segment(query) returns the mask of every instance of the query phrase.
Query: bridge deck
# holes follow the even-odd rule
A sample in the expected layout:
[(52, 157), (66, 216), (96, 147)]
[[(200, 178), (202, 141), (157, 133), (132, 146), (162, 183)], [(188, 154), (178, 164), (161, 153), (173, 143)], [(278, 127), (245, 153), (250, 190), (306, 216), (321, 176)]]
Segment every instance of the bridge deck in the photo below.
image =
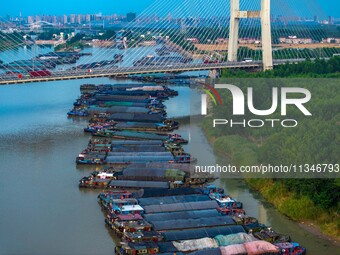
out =
[[(107, 77), (140, 74), (155, 73), (174, 72), (197, 71), (205, 70), (224, 69), (237, 69), (258, 68), (262, 67), (262, 63), (259, 61), (245, 63), (241, 62), (229, 62), (205, 64), (185, 64), (162, 66), (145, 66), (123, 67), (119, 67), (107, 69), (104, 68), (100, 69), (93, 69), (90, 73), (86, 70), (68, 71), (57, 72), (53, 72), (51, 76), (41, 77), (32, 77), (28, 76), (20, 78), (15, 75), (4, 75), (0, 76), (0, 85), (17, 84), (29, 83), (34, 82), (43, 82), (65, 80), (94, 78)], [(304, 59), (297, 59), (293, 60), (276, 60), (273, 65), (278, 65), (289, 62), (291, 63), (304, 61)]]

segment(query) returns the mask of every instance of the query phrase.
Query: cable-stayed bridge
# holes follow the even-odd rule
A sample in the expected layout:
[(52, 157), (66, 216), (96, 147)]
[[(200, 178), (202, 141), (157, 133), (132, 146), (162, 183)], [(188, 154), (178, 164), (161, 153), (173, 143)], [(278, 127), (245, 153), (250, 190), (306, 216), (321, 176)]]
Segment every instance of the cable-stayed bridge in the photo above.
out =
[[(61, 51), (43, 54), (34, 50), (23, 51), (20, 55), (21, 59), (13, 53), (14, 49), (27, 45), (27, 35), (22, 40), (19, 33), (13, 33), (12, 37), (3, 37), (2, 48), (6, 48), (0, 54), (0, 60), (4, 60), (0, 70), (0, 84), (12, 84), (45, 81), (102, 77), (110, 77), (163, 72), (176, 72), (229, 69), (248, 69), (269, 70), (280, 64), (301, 62), (308, 58), (328, 58), (340, 52), (339, 44), (323, 43), (327, 35), (324, 28), (317, 23), (306, 20), (301, 20), (301, 17), (309, 15), (306, 7), (300, 14), (297, 2), (303, 5), (306, 0), (289, 0), (285, 1), (275, 0), (194, 0), (174, 1), (158, 0), (125, 27), (110, 38), (99, 43), (106, 46), (101, 48), (85, 49), (80, 53), (74, 53), (64, 52), (76, 48), (72, 44), (72, 38), (76, 39), (78, 35), (71, 35), (67, 44), (58, 46)], [(309, 14), (319, 9), (308, 1), (310, 7)], [(97, 41), (92, 41), (92, 45), (98, 45)]]
[[(161, 73), (196, 71), (198, 71), (228, 69), (262, 69), (263, 65), (261, 61), (253, 61), (251, 62), (227, 62), (203, 64), (180, 64), (164, 66), (155, 66), (119, 67), (107, 69), (102, 69), (98, 68), (91, 71), (86, 70), (80, 71), (57, 71), (48, 76), (40, 76), (36, 77), (24, 76), (18, 79), (17, 75), (6, 75), (6, 79), (0, 79), (0, 85), (29, 83), (32, 82), (41, 82), (65, 80), (110, 77), (119, 77), (129, 75), (131, 75)], [(305, 61), (305, 59), (290, 59), (286, 60), (277, 60), (273, 62), (273, 66), (289, 63), (296, 63)]]

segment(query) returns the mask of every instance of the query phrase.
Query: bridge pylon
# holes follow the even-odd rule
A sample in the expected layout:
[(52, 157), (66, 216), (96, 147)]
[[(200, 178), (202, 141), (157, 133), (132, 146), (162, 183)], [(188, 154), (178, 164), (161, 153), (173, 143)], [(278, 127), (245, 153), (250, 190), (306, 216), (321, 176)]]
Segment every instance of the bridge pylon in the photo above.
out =
[(228, 61), (236, 62), (237, 60), (238, 45), (239, 35), (239, 23), (241, 18), (261, 18), (261, 34), (262, 50), (262, 54), (263, 70), (269, 70), (273, 69), (272, 45), (271, 34), (271, 27), (270, 12), (271, 0), (261, 0), (261, 11), (240, 11), (240, 0), (230, 0), (230, 24), (229, 33), (228, 56)]

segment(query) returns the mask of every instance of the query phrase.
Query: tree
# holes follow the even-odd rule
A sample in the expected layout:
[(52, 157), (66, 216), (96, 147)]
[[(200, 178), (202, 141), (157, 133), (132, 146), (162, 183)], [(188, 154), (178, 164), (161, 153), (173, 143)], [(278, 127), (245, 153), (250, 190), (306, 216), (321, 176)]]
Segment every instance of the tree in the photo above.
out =
[(98, 39), (105, 40), (114, 40), (116, 37), (116, 32), (113, 30), (108, 30)]

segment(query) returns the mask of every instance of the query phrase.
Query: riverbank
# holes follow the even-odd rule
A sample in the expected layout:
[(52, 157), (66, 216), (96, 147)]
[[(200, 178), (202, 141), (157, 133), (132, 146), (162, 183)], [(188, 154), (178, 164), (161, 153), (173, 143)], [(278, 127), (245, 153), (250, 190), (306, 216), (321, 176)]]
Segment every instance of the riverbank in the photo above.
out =
[(273, 182), (272, 180), (264, 179), (247, 179), (246, 182), (250, 187), (258, 192), (269, 202), (282, 213), (299, 224), (299, 226), (303, 228), (307, 231), (323, 239), (331, 241), (335, 245), (340, 246), (340, 231), (339, 226), (340, 218), (336, 210), (323, 210), (316, 206), (310, 198), (304, 196), (300, 196), (294, 192), (290, 192), (279, 182)]
[[(340, 246), (340, 216), (336, 209), (325, 210), (315, 205), (313, 201), (308, 196), (300, 196), (296, 193), (288, 190), (280, 181), (274, 181), (270, 179), (244, 179), (249, 187), (259, 193), (264, 199), (270, 203), (281, 213), (285, 215), (298, 224), (302, 228), (321, 239), (328, 240), (337, 246)], [(203, 131), (216, 154), (223, 158), (228, 158), (233, 165), (256, 165), (258, 161), (257, 151), (259, 146), (253, 141), (247, 138), (238, 135), (216, 136), (209, 126), (208, 117), (203, 123), (202, 127)]]
[[(333, 58), (327, 62), (318, 61), (312, 62), (307, 61), (303, 63), (291, 66), (282, 66), (269, 72), (257, 73), (251, 77), (261, 77), (267, 79), (237, 79), (224, 73), (223, 78), (228, 79), (227, 83), (236, 85), (245, 92), (250, 87), (256, 88), (253, 100), (256, 104), (257, 109), (268, 109), (270, 102), (270, 92), (274, 86), (306, 88), (313, 95), (308, 107), (313, 117), (308, 118), (294, 111), (294, 107), (290, 109), (288, 115), (294, 118), (298, 123), (295, 128), (287, 128), (277, 126), (257, 128), (239, 125), (231, 128), (230, 125), (219, 125), (212, 129), (212, 119), (222, 119), (233, 115), (232, 96), (225, 91), (219, 91), (223, 101), (223, 105), (209, 107), (209, 115), (203, 122), (203, 128), (213, 147), (214, 151), (236, 166), (257, 166), (264, 164), (275, 166), (296, 164), (313, 168), (323, 163), (335, 164), (339, 162), (338, 129), (338, 119), (339, 95), (339, 87), (336, 79), (319, 79), (315, 78), (301, 79), (299, 75), (316, 74), (332, 76), (338, 74), (338, 58)], [(338, 241), (340, 234), (340, 207), (339, 203), (340, 189), (338, 170), (331, 176), (318, 175), (315, 169), (307, 169), (307, 171), (299, 172), (304, 174), (302, 179), (294, 178), (296, 176), (278, 176), (274, 179), (246, 179), (248, 185), (259, 193), (280, 212), (296, 222), (308, 222), (319, 228), (321, 233)], [(334, 69), (328, 71), (322, 70), (324, 63), (330, 64)], [(277, 111), (271, 116), (266, 116), (277, 120), (280, 116)], [(272, 77), (293, 77), (289, 79), (269, 79)], [(244, 119), (251, 119), (252, 115), (247, 113)], [(241, 72), (235, 77), (244, 78)], [(310, 69), (306, 70), (309, 64)]]

